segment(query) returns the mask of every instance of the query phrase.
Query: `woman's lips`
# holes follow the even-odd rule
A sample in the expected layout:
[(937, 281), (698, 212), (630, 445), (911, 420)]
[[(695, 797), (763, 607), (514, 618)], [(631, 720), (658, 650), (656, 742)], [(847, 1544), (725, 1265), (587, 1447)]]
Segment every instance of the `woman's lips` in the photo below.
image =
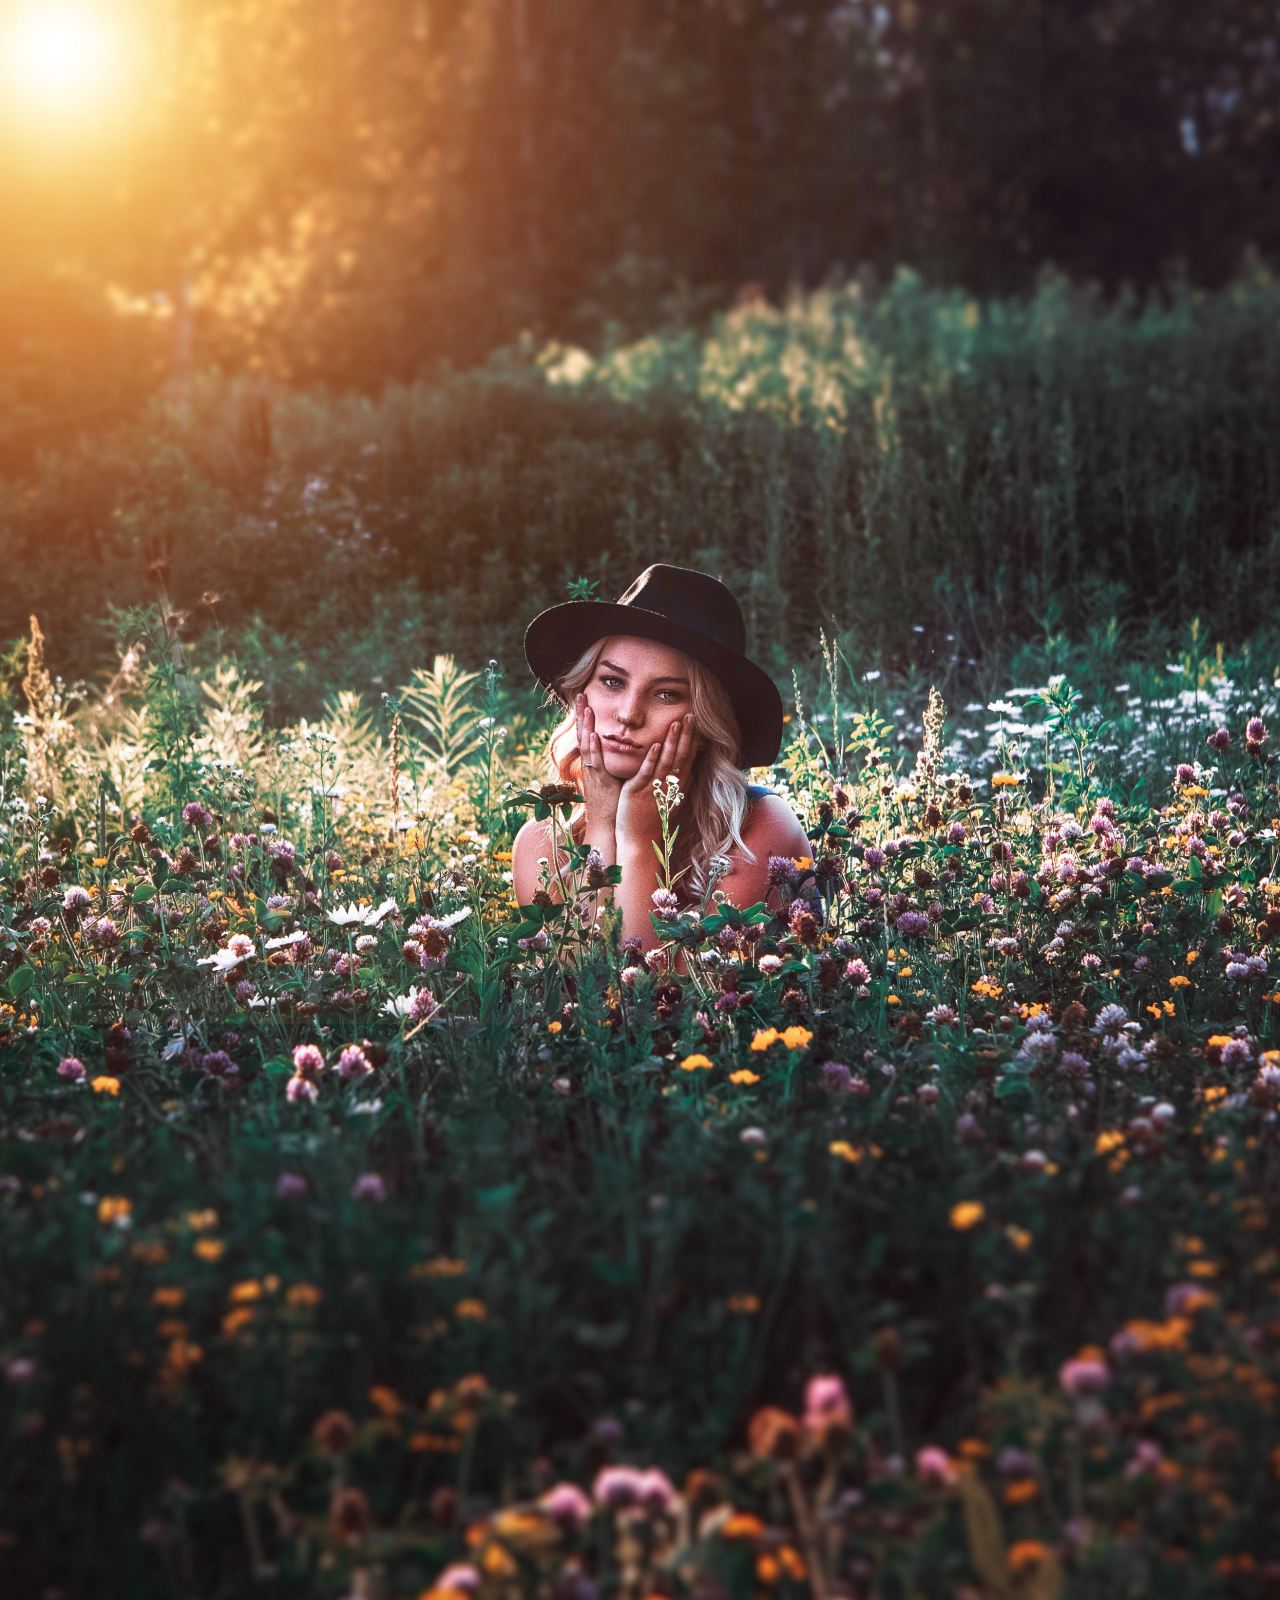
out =
[(636, 753), (640, 747), (636, 744), (620, 739), (615, 736), (604, 736), (603, 743), (608, 747), (622, 753)]

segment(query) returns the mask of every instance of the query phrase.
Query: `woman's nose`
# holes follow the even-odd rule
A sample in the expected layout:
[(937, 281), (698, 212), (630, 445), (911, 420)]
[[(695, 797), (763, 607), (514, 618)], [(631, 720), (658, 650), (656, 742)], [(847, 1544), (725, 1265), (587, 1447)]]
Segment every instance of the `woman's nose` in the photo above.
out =
[(618, 714), (621, 725), (632, 728), (639, 726), (643, 720), (643, 716), (637, 704), (626, 704), (619, 708)]

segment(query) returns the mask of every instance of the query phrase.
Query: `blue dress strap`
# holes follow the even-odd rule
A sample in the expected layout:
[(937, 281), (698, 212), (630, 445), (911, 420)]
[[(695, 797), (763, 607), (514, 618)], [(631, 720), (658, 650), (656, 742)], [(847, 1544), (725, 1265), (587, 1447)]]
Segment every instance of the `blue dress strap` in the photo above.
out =
[(746, 786), (746, 792), (749, 797), (755, 798), (772, 794), (775, 792), (768, 787), (760, 784), (748, 783)]

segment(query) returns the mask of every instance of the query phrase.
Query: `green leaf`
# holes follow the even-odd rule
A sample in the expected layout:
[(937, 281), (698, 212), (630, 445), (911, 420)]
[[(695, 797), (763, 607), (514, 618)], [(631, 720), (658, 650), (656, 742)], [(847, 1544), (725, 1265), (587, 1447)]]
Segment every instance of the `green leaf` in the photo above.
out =
[(134, 976), (132, 972), (125, 970), (119, 970), (110, 974), (104, 981), (104, 986), (118, 992), (128, 991), (132, 989), (134, 981)]
[(133, 904), (141, 904), (153, 898), (156, 892), (155, 884), (149, 882), (145, 882), (137, 885), (133, 891), (131, 898)]
[(21, 966), (10, 975), (6, 985), (6, 989), (11, 998), (17, 999), (28, 992), (38, 982), (38, 975), (34, 969), (28, 966)]
[(181, 878), (171, 877), (163, 882), (160, 887), (160, 893), (168, 895), (188, 894), (192, 892), (192, 886)]

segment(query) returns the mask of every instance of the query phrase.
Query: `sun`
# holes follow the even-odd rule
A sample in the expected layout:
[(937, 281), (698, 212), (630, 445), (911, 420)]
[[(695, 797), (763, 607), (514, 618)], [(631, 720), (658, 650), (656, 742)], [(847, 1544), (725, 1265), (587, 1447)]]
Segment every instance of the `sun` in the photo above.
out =
[(119, 7), (87, 0), (24, 0), (0, 8), (0, 74), (10, 111), (23, 111), (28, 117), (66, 121), (91, 118), (112, 108), (123, 94), (127, 56), (125, 30)]

